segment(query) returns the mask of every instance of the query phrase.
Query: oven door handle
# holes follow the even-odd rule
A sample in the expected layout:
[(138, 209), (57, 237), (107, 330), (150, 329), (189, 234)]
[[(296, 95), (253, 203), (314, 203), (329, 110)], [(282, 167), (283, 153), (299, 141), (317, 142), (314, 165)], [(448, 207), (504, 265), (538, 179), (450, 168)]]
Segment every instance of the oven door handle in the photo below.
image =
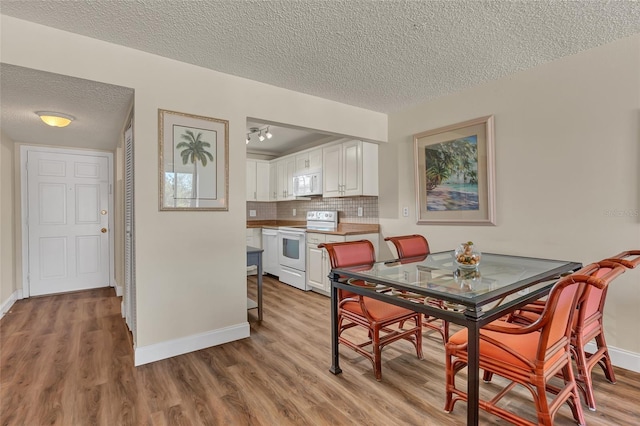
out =
[(304, 234), (296, 233), (295, 232), (279, 231), (281, 235), (293, 237), (297, 239), (302, 239), (300, 238), (304, 237)]

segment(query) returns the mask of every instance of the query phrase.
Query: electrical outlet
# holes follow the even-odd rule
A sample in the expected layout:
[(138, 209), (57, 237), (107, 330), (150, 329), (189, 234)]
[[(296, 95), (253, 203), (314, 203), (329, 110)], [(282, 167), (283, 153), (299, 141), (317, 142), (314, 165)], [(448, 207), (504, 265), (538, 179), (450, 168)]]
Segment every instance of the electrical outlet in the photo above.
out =
[(293, 208), (292, 215), (295, 216), (296, 216), (296, 208)]
[(357, 215), (358, 217), (362, 217), (363, 215), (363, 207), (358, 207), (357, 210)]
[(409, 208), (407, 207), (403, 207), (403, 211), (402, 212), (404, 217), (408, 217), (409, 215)]
[(249, 216), (252, 217), (256, 217), (256, 210), (249, 210)]

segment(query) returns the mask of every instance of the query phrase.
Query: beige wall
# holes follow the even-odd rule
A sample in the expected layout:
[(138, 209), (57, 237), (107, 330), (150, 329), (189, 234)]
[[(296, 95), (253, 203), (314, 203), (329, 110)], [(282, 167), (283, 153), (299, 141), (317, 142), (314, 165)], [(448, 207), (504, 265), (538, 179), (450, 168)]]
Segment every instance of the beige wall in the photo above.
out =
[(14, 247), (15, 234), (13, 194), (14, 194), (14, 142), (0, 131), (0, 307), (7, 307), (10, 303), (16, 289), (15, 279), (16, 277)]
[[(640, 249), (640, 147), (640, 35), (543, 65), (531, 70), (429, 102), (417, 108), (389, 115), (389, 144), (380, 146), (380, 225), (385, 236), (419, 232), (428, 238), (433, 251), (453, 249), (461, 241), (474, 240), (483, 251), (564, 259), (589, 263), (628, 249)], [(497, 227), (416, 225), (412, 134), (490, 114), (495, 116), (497, 207)], [(640, 269), (628, 272), (615, 281), (609, 291), (605, 322), (609, 345), (640, 354), (640, 337), (637, 328), (640, 323)], [(402, 206), (410, 206), (411, 218), (401, 218)], [(614, 210), (617, 216), (607, 215)]]
[[(134, 109), (137, 309), (137, 345), (144, 347), (246, 323), (245, 215), (245, 126), (247, 116), (373, 140), (385, 141), (387, 137), (386, 115), (223, 74), (119, 46), (56, 30), (2, 15), (1, 60), (6, 63), (118, 85), (135, 89), (135, 105)], [(229, 212), (158, 212), (158, 108), (229, 120)]]

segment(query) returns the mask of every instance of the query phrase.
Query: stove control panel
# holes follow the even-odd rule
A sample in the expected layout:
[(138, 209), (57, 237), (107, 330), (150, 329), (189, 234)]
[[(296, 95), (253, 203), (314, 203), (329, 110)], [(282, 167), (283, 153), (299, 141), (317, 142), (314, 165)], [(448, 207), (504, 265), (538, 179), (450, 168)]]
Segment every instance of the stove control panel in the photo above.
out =
[(307, 227), (313, 229), (335, 230), (337, 228), (338, 218), (338, 211), (307, 211)]
[(336, 211), (307, 211), (307, 220), (333, 221), (337, 222), (338, 212)]

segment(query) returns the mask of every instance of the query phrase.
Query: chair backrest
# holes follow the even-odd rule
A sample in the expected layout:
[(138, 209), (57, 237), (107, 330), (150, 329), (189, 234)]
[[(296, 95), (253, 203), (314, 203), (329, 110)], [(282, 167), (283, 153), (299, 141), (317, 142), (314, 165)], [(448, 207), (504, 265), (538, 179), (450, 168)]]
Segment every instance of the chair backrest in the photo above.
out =
[[(555, 351), (562, 346), (560, 342), (565, 338), (568, 345), (574, 322), (574, 315), (584, 316), (588, 310), (582, 306), (590, 305), (586, 300), (590, 294), (598, 294), (592, 290), (605, 290), (610, 281), (624, 272), (624, 268), (611, 262), (601, 262), (588, 265), (575, 273), (563, 278), (556, 283), (550, 293), (542, 315), (536, 322), (542, 324), (540, 343), (538, 349), (538, 361), (544, 361), (548, 357), (547, 351)], [(576, 309), (579, 303), (581, 309)], [(580, 312), (584, 309), (584, 313)]]
[[(574, 331), (580, 332), (584, 326), (600, 318), (603, 314), (609, 282), (626, 270), (617, 263), (605, 260), (588, 265), (577, 272), (577, 274), (593, 277), (592, 284), (585, 287), (584, 291), (579, 301), (578, 311), (574, 323)], [(598, 282), (594, 279), (602, 279)]]
[(629, 269), (633, 269), (639, 265), (640, 265), (640, 250), (628, 250), (630, 251), (625, 251), (618, 254), (606, 260), (618, 263), (624, 266)]
[[(369, 269), (375, 262), (375, 251), (372, 243), (367, 240), (360, 240), (356, 241), (331, 243), (323, 243), (318, 245), (319, 248), (326, 248), (332, 269), (338, 268), (355, 267), (361, 267), (361, 269)], [(338, 294), (338, 299), (341, 300), (345, 298), (351, 297), (355, 294), (345, 290), (339, 289)]]
[(338, 268), (360, 266), (369, 266), (375, 263), (375, 251), (372, 243), (367, 240), (359, 240), (355, 241), (334, 243), (323, 243), (318, 245), (319, 248), (325, 248), (328, 253), (332, 269)]
[(385, 238), (385, 241), (391, 241), (394, 245), (397, 251), (399, 260), (403, 260), (411, 258), (425, 258), (430, 252), (428, 241), (422, 235), (416, 234), (390, 237)]

